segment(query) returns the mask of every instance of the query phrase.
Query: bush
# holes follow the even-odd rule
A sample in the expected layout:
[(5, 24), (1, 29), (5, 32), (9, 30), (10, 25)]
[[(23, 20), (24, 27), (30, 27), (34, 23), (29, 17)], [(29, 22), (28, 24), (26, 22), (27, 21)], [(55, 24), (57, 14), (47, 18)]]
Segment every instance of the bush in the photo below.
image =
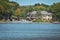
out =
[(34, 19), (36, 20), (31, 20), (34, 22), (44, 22), (40, 19)]

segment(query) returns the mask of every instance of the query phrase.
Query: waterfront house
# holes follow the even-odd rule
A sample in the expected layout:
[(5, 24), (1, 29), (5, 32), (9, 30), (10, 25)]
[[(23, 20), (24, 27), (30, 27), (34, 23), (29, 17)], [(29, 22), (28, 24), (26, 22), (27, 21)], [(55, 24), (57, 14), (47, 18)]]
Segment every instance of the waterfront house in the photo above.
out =
[(37, 11), (31, 11), (33, 12), (28, 12), (27, 15), (27, 19), (32, 20), (36, 19), (36, 17)]
[(41, 11), (41, 19), (44, 20), (51, 20), (52, 18), (52, 13), (50, 13), (46, 11)]

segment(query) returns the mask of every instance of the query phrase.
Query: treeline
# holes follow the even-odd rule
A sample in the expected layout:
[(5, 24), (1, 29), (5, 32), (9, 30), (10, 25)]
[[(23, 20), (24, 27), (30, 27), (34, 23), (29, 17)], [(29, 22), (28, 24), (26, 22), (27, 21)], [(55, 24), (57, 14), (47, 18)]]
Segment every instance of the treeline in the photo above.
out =
[(33, 11), (37, 11), (38, 18), (41, 14), (41, 11), (45, 11), (53, 13), (52, 14), (52, 18), (53, 16), (52, 20), (55, 21), (60, 21), (60, 2), (54, 3), (52, 5), (48, 5), (41, 3), (43, 4), (36, 3), (38, 4), (26, 6), (21, 6), (17, 3), (12, 1), (12, 2), (8, 0), (0, 0), (0, 20), (5, 20), (5, 21), (9, 19), (10, 19), (11, 22), (12, 20), (12, 18), (16, 18), (18, 20), (21, 18), (26, 19), (27, 15), (27, 13)]
[(11, 22), (12, 20), (12, 18), (16, 17), (14, 16), (19, 16), (20, 14), (20, 7), (18, 3), (9, 1), (10, 0), (0, 0), (0, 20), (5, 20), (6, 22), (9, 18)]

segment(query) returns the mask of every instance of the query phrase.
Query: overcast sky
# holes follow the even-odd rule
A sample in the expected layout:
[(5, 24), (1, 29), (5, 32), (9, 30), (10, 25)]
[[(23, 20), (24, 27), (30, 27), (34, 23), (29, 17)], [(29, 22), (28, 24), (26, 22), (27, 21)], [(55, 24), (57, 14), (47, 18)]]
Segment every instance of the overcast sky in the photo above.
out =
[(52, 3), (60, 2), (60, 0), (11, 0), (9, 1), (14, 1), (18, 3), (22, 6), (31, 5), (35, 5), (33, 4), (40, 3), (40, 4), (43, 3), (49, 5), (54, 4)]

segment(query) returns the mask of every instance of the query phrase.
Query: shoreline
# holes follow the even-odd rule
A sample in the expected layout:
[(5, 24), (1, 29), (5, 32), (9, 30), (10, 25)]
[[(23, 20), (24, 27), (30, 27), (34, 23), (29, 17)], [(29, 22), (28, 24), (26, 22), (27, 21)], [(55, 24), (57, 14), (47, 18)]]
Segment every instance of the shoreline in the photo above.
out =
[(42, 23), (40, 24), (45, 23), (49, 23), (56, 24), (60, 24), (60, 22), (33, 22), (29, 21), (25, 22), (21, 21), (16, 21), (4, 22), (1, 21), (0, 24), (10, 24), (8, 23), (13, 24), (19, 23), (17, 24), (22, 23), (26, 23), (27, 24), (32, 23), (30, 24), (35, 23)]
[(6, 22), (0, 21), (0, 24), (11, 24), (22, 23), (28, 24), (31, 23), (31, 24), (34, 23), (39, 23), (37, 24), (42, 23), (40, 24), (45, 23), (49, 23), (56, 24), (60, 24), (60, 22), (38, 22), (26, 21), (14, 21)]

